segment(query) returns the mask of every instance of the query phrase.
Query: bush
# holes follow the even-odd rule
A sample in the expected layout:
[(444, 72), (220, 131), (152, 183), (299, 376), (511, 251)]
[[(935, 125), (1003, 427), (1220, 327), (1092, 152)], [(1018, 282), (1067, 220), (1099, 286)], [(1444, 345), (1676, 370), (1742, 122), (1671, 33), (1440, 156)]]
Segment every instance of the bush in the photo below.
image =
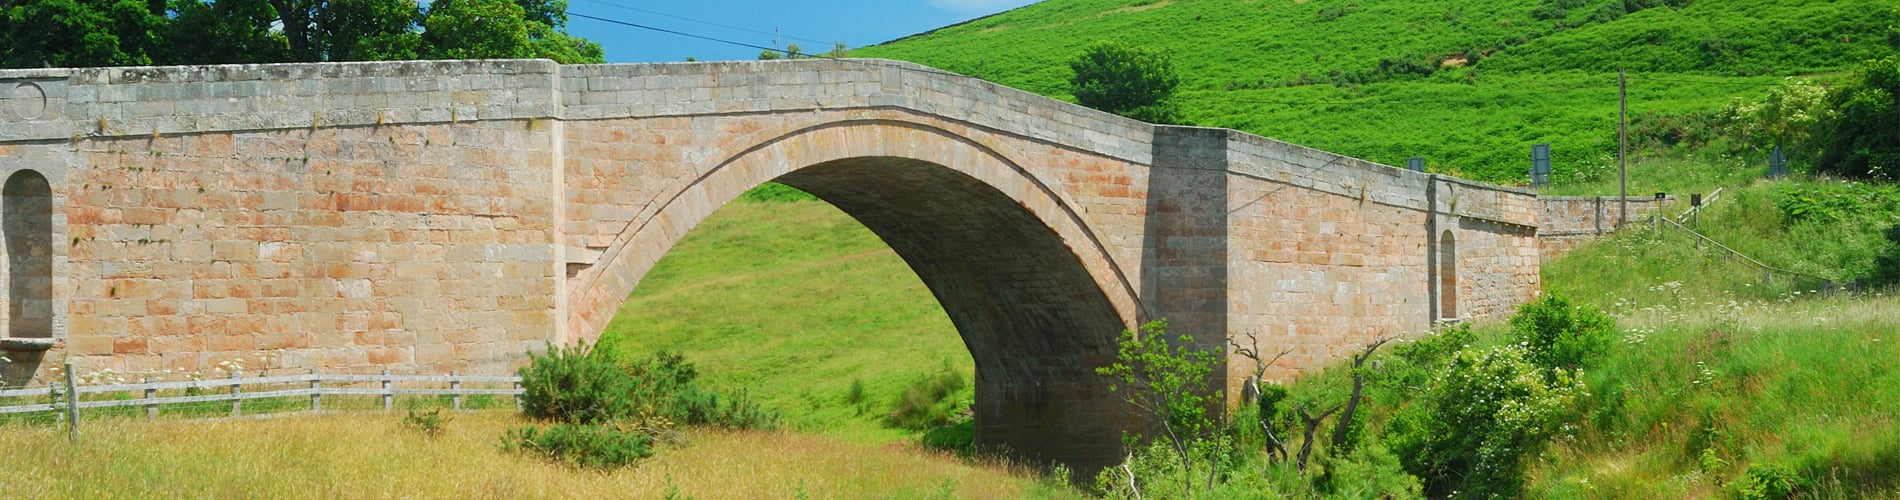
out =
[(523, 385), (522, 404), (523, 414), (533, 419), (574, 424), (604, 424), (626, 419), (634, 414), (636, 399), (629, 396), (634, 392), (633, 379), (601, 350), (590, 350), (584, 343), (571, 348), (550, 347), (545, 354), (530, 353), (530, 365), (519, 370)]
[(1112, 42), (1097, 42), (1069, 62), (1074, 75), (1071, 79), (1071, 92), (1079, 104), (1099, 110), (1151, 123), (1168, 124), (1177, 122), (1179, 114), (1171, 99), (1180, 81), (1170, 61), (1165, 55)]
[(967, 406), (951, 397), (967, 387), (968, 383), (962, 375), (956, 371), (947, 359), (937, 371), (917, 379), (894, 400), (887, 421), (892, 426), (914, 430), (924, 430), (951, 424)]
[(1755, 464), (1748, 467), (1743, 481), (1737, 484), (1737, 497), (1750, 500), (1765, 499), (1780, 500), (1794, 498), (1809, 482), (1805, 477), (1788, 467), (1770, 464)]
[(1433, 496), (1517, 497), (1521, 489), (1524, 458), (1533, 456), (1557, 429), (1560, 418), (1570, 414), (1584, 386), (1563, 370), (1549, 371), (1528, 361), (1529, 354), (1522, 346), (1506, 345), (1483, 350), (1465, 349), (1452, 355), (1448, 367), (1431, 381), (1430, 388), (1392, 420), (1385, 433), (1387, 442), (1400, 457), (1407, 471), (1423, 480), (1425, 492)]
[(1873, 271), (1869, 282), (1874, 286), (1893, 286), (1900, 285), (1900, 224), (1894, 224), (1883, 233), (1889, 244), (1886, 253), (1876, 256)]
[(1852, 178), (1891, 180), (1900, 179), (1900, 59), (1890, 57), (1866, 62), (1850, 82), (1829, 93), (1827, 103), (1832, 112), (1817, 124), (1816, 140), (1819, 147), (1819, 156), (1814, 166), (1816, 173)]
[(678, 353), (662, 350), (653, 356), (630, 364), (626, 369), (632, 385), (626, 397), (632, 402), (634, 415), (657, 416), (674, 422), (730, 429), (768, 429), (776, 427), (779, 417), (775, 412), (764, 409), (742, 391), (729, 397), (697, 386), (698, 373), (695, 366)]
[(1574, 304), (1570, 301), (1554, 294), (1546, 294), (1539, 299), (1522, 305), (1516, 314), (1509, 319), (1514, 341), (1528, 349), (1528, 360), (1542, 367), (1574, 370), (1588, 365), (1607, 351), (1614, 332), (1614, 321), (1595, 307)]
[(415, 408), (411, 407), (401, 423), (404, 428), (419, 432), (430, 438), (438, 437), (444, 432), (450, 417), (444, 415), (441, 408), (436, 408), (426, 412), (420, 412)]
[(544, 429), (533, 426), (524, 426), (509, 430), (504, 439), (504, 448), (534, 453), (549, 459), (575, 466), (597, 468), (612, 468), (632, 465), (641, 459), (653, 455), (652, 438), (636, 431), (625, 431), (610, 425), (590, 425), (556, 424)]

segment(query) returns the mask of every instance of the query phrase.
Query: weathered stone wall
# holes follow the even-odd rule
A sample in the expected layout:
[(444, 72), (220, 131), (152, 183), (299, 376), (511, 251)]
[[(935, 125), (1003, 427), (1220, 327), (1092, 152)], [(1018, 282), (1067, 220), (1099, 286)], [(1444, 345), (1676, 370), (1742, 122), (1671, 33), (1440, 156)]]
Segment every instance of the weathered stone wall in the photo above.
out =
[(1653, 197), (1626, 197), (1630, 213), (1628, 222), (1623, 222), (1620, 214), (1624, 205), (1617, 197), (1595, 196), (1546, 196), (1539, 199), (1539, 217), (1538, 240), (1543, 258), (1547, 259), (1557, 257), (1618, 228), (1620, 224), (1641, 222), (1659, 209), (1675, 202), (1672, 196), (1660, 202)]
[[(15, 89), (0, 110), (0, 175), (32, 169), (51, 184), (52, 358), (129, 374), (204, 370), (233, 358), (266, 369), (502, 372), (521, 362), (524, 350), (597, 337), (625, 297), (669, 248), (713, 211), (759, 183), (776, 179), (816, 194), (856, 217), (903, 255), (944, 306), (977, 360), (979, 441), (1081, 466), (1112, 461), (1121, 431), (1138, 423), (1092, 372), (1112, 359), (1115, 332), (1155, 318), (1211, 347), (1252, 336), (1266, 353), (1291, 350), (1266, 376), (1284, 380), (1343, 356), (1376, 338), (1421, 333), (1439, 320), (1495, 316), (1537, 293), (1539, 207), (1533, 193), (1392, 168), (1228, 130), (1154, 126), (900, 61), (809, 61), (563, 66), (544, 61), (436, 62), (0, 71), (0, 88)], [(1253, 372), (1250, 360), (1232, 359), (1224, 381), (1231, 390)], [(45, 372), (31, 360), (7, 365), (9, 382)]]

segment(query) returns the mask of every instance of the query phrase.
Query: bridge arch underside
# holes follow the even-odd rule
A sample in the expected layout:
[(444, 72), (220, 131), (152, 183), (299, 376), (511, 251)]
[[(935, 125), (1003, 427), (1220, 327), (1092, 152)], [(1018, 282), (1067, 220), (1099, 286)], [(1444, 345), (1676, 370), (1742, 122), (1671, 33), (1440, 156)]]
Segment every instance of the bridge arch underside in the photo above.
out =
[[(668, 248), (709, 213), (751, 187), (772, 180), (807, 191), (849, 214), (891, 246), (912, 268), (944, 308), (976, 363), (976, 445), (1033, 460), (1063, 463), (1088, 472), (1119, 459), (1121, 432), (1132, 425), (1133, 417), (1094, 369), (1114, 361), (1116, 335), (1133, 320), (1132, 294), (1077, 218), (1067, 216), (1063, 203), (999, 155), (953, 137), (947, 145), (942, 131), (905, 125), (857, 124), (796, 132), (748, 151), (700, 176), (617, 246), (600, 275), (630, 272), (636, 282)], [(591, 291), (576, 290), (579, 309), (572, 312), (583, 337), (599, 334), (586, 316), (618, 307), (599, 299), (627, 297), (611, 277), (601, 277)]]

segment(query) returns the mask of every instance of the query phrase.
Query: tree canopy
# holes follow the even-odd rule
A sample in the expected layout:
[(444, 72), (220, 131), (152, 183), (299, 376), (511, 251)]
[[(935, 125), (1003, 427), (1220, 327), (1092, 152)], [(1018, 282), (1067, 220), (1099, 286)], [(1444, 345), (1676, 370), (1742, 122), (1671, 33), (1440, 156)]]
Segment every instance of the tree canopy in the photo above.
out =
[(1180, 80), (1166, 55), (1112, 42), (1097, 42), (1068, 63), (1075, 74), (1071, 80), (1071, 91), (1078, 103), (1092, 108), (1147, 122), (1168, 124), (1178, 122), (1179, 112), (1170, 100)]
[(599, 44), (566, 33), (566, 0), (435, 0), (426, 9), (413, 0), (0, 0), (0, 68), (398, 60), (423, 58), (438, 59), (546, 58), (565, 63), (602, 63), (603, 52)]

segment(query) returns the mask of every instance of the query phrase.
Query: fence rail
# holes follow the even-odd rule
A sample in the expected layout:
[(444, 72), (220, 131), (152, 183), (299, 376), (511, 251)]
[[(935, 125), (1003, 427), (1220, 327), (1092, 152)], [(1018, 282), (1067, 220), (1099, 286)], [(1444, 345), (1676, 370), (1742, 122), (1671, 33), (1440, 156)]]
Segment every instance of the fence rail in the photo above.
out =
[[(160, 407), (166, 405), (231, 402), (231, 416), (243, 416), (243, 400), (308, 397), (309, 412), (322, 411), (322, 399), (327, 396), (380, 396), (383, 410), (393, 410), (395, 396), (450, 396), (453, 409), (461, 409), (466, 398), (474, 395), (512, 396), (520, 406), (521, 378), (516, 376), (440, 375), (346, 374), (326, 374), (313, 370), (306, 374), (179, 381), (100, 385), (78, 385), (73, 383), (70, 363), (64, 366), (66, 376), (64, 385), (0, 390), (0, 398), (48, 397), (50, 402), (0, 406), (0, 415), (47, 412), (62, 412), (76, 439), (80, 410), (107, 408), (144, 407), (148, 418), (156, 417)], [(86, 394), (143, 394), (141, 398), (85, 400)], [(160, 396), (158, 391), (186, 391), (182, 396)], [(246, 391), (245, 386), (277, 386), (264, 390)], [(504, 385), (508, 387), (469, 387), (464, 384)], [(221, 392), (205, 394), (190, 393), (212, 390)], [(285, 388), (281, 386), (298, 384), (305, 387)], [(418, 385), (438, 385), (434, 387), (415, 387)], [(377, 387), (360, 387), (371, 383)]]
[(1830, 279), (1781, 268), (1764, 263), (1723, 244), (1671, 218), (1655, 217), (1658, 228), (1667, 227), (1677, 230), (1724, 253), (1732, 261), (1739, 261), (1759, 271), (1768, 282), (1772, 283), (1776, 275), (1784, 276), (1797, 286), (1801, 285), (1803, 280), (1819, 285), (1821, 291), (1832, 292), (1843, 289), (1857, 289), (1859, 284), (1837, 282)]

